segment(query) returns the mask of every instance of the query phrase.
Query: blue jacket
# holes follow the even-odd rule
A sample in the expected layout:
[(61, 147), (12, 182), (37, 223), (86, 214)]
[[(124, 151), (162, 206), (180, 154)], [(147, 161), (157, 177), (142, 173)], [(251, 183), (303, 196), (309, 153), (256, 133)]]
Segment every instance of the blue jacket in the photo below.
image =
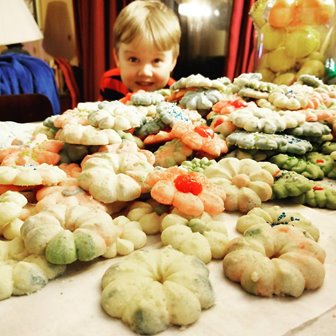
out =
[(57, 86), (55, 80), (54, 72), (48, 64), (42, 60), (25, 54), (15, 53), (9, 53), (0, 55), (0, 95), (21, 94), (25, 94), (38, 93), (47, 96), (51, 103), (54, 114), (60, 114), (60, 104)]

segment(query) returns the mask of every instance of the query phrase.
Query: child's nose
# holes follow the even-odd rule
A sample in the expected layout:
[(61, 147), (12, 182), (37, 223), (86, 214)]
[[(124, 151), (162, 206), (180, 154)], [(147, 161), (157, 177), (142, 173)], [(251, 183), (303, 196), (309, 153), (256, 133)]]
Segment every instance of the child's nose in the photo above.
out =
[(145, 64), (144, 66), (140, 68), (139, 73), (142, 75), (148, 76), (152, 76), (152, 65), (150, 64)]

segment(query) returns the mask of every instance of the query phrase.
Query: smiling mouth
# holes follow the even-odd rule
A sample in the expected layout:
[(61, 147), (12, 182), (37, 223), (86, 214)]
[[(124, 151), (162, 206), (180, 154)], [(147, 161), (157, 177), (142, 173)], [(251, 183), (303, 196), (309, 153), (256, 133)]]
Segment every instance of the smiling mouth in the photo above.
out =
[(136, 82), (137, 85), (140, 86), (146, 87), (154, 85), (153, 84), (153, 82)]

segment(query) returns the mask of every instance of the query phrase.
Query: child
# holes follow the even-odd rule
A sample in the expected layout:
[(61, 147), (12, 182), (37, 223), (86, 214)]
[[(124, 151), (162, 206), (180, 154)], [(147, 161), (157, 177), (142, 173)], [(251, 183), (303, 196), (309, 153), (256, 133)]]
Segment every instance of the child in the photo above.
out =
[(177, 58), (179, 54), (179, 49), (181, 34), (181, 30), (178, 19), (174, 12), (161, 2), (154, 0), (137, 0), (132, 2), (121, 11), (115, 22), (113, 30), (113, 38), (114, 44), (113, 55), (118, 68), (112, 69), (104, 73), (100, 83), (100, 100), (117, 100), (123, 97), (129, 92), (135, 92), (139, 90), (153, 91), (168, 87), (175, 82), (170, 75), (176, 64)]

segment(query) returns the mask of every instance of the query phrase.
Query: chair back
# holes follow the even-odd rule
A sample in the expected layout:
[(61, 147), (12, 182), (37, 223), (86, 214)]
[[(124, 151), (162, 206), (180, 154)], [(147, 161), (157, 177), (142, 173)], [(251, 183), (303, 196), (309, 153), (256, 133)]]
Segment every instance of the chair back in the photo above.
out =
[(34, 122), (42, 121), (48, 117), (53, 115), (53, 110), (50, 101), (47, 96), (40, 94), (18, 94), (16, 95), (0, 95), (0, 121), (12, 121), (21, 123)]

